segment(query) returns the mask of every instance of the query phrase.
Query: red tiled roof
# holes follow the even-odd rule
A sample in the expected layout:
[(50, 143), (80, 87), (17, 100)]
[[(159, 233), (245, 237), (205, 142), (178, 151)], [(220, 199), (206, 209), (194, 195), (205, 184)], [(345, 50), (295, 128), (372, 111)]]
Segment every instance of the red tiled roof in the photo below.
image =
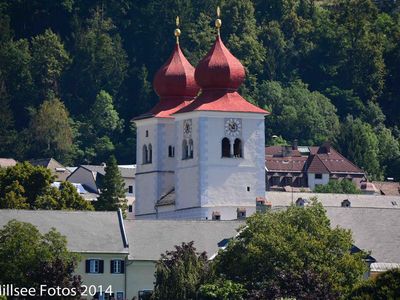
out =
[(301, 172), (305, 171), (305, 166), (308, 158), (304, 156), (302, 157), (266, 157), (265, 163), (266, 165), (267, 170), (271, 172)]
[(372, 182), (379, 191), (384, 195), (388, 195), (399, 196), (400, 194), (400, 183), (398, 182), (386, 182), (378, 181), (374, 181)]
[(195, 111), (212, 111), (235, 112), (243, 112), (264, 114), (268, 114), (270, 113), (250, 103), (243, 98), (239, 93), (235, 91), (217, 90), (204, 90), (201, 95), (197, 97), (194, 101), (176, 113), (181, 113)]
[[(308, 165), (304, 166), (306, 172), (317, 173), (359, 173), (363, 174), (364, 172), (354, 164), (344, 157), (334, 149), (331, 146), (328, 154), (327, 149), (323, 147), (309, 146), (310, 154), (308, 155), (300, 156), (307, 161), (308, 159)], [(295, 150), (291, 150), (285, 153), (287, 157), (281, 157), (284, 152), (284, 146), (272, 146), (270, 147), (266, 147), (265, 151), (266, 157), (266, 166), (271, 172), (279, 170), (290, 170), (290, 166), (284, 165), (283, 161), (290, 161), (291, 159), (298, 160), (298, 156), (299, 152)]]

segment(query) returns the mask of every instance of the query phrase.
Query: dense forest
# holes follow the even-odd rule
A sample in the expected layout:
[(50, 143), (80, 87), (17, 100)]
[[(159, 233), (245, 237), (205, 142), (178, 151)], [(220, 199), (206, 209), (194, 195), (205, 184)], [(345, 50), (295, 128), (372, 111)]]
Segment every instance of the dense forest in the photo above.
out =
[(195, 66), (209, 48), (215, 38), (214, 22), (216, 6), (221, 5), (222, 37), (228, 48), (246, 66), (247, 78), (240, 91), (247, 99), (272, 112), (266, 119), (266, 143), (289, 143), (296, 138), (303, 145), (317, 145), (328, 139), (346, 156), (368, 172), (371, 178), (400, 177), (400, 3), (395, 0), (338, 0), (324, 1), (302, 0), (106, 0), (77, 1), (73, 0), (0, 0), (0, 157), (13, 157), (19, 160), (52, 156), (66, 164), (101, 163), (114, 153), (120, 163), (133, 163), (135, 159), (135, 129), (131, 122), (132, 118), (150, 109), (157, 101), (151, 82), (156, 71), (167, 59), (173, 48), (174, 41), (175, 16), (179, 15), (181, 20), (181, 45), (189, 61)]

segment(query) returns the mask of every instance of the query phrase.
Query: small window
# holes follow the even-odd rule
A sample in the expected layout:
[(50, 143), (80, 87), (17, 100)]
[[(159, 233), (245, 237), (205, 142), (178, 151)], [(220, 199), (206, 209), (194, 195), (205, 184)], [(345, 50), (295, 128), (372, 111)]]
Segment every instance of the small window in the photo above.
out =
[(123, 260), (111, 260), (110, 263), (110, 272), (113, 274), (124, 274), (124, 269), (125, 265)]
[(188, 158), (188, 145), (186, 140), (184, 139), (182, 143), (182, 159), (184, 160)]
[(152, 163), (152, 146), (153, 145), (149, 144), (148, 149), (149, 153), (148, 158), (148, 163)]
[(168, 157), (174, 157), (175, 155), (175, 148), (173, 146), (169, 146), (168, 149)]
[(130, 185), (128, 187), (128, 193), (131, 194), (133, 193), (133, 187), (134, 186)]
[(89, 259), (87, 260), (86, 261), (86, 273), (92, 273), (94, 274), (103, 273), (104, 267), (104, 261), (99, 259)]
[(250, 192), (250, 188), (251, 187), (247, 186), (247, 192)]
[(149, 134), (148, 130), (146, 130), (145, 135), (147, 138), (149, 135)]
[(244, 208), (238, 208), (237, 211), (237, 219), (245, 219), (246, 217), (246, 209)]
[(142, 156), (142, 163), (144, 164), (148, 163), (148, 150), (147, 145), (143, 145)]
[(189, 151), (188, 158), (193, 158), (194, 151), (193, 146), (193, 141), (191, 138), (189, 141)]
[(217, 212), (213, 212), (212, 216), (212, 220), (217, 220), (217, 221), (221, 220), (221, 216), (220, 212), (216, 211)]
[(133, 211), (133, 207), (134, 206), (130, 205), (128, 207), (128, 212), (132, 213)]
[(237, 138), (236, 140), (235, 138), (234, 145), (234, 157), (239, 158), (243, 157), (242, 156), (242, 144), (241, 140)]
[(315, 179), (322, 179), (322, 174), (321, 174), (317, 173), (319, 174), (315, 174)]
[(230, 154), (230, 140), (226, 137), (222, 139), (221, 145), (222, 157), (228, 157), (232, 156)]

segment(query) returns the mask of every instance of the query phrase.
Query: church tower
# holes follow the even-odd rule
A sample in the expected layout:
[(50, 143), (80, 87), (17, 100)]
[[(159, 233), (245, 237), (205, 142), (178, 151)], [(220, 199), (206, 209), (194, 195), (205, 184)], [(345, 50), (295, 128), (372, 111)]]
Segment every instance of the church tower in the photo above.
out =
[(264, 118), (268, 112), (246, 101), (237, 91), (245, 78), (245, 71), (243, 66), (237, 58), (233, 56), (225, 46), (220, 36), (219, 31), (222, 23), (219, 17), (216, 21), (217, 35), (214, 44), (206, 56), (200, 61), (195, 71), (195, 80), (201, 88), (201, 93), (194, 101), (174, 113), (176, 137), (175, 197), (175, 211), (174, 218), (219, 220), (243, 218), (255, 212), (256, 208), (256, 198), (265, 196), (265, 155)]
[(134, 119), (137, 127), (137, 159), (135, 215), (139, 218), (153, 218), (157, 217), (157, 209), (159, 200), (165, 196), (174, 192), (174, 173), (176, 162), (176, 142), (175, 123), (172, 114), (181, 109), (190, 103), (198, 93), (199, 88), (194, 79), (194, 68), (188, 61), (183, 54), (179, 44), (179, 38), (180, 34), (179, 25), (179, 19), (178, 16), (176, 22), (178, 28), (175, 30), (176, 42), (175, 48), (167, 62), (159, 69), (154, 78), (153, 85), (155, 91), (159, 97), (159, 101), (151, 111)]

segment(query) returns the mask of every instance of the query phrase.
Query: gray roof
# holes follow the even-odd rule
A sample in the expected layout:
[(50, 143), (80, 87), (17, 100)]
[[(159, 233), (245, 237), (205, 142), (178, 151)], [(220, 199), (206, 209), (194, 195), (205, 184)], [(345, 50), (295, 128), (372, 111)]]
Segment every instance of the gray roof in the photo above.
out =
[[(132, 167), (128, 166), (120, 166), (118, 167), (122, 177), (125, 178), (134, 178), (136, 173), (136, 166)], [(100, 173), (98, 174), (105, 175), (105, 166), (101, 165), (81, 165), (81, 167), (83, 167), (93, 172)]]
[(175, 245), (179, 245), (183, 242), (187, 242), (194, 241), (194, 246), (198, 252), (206, 251), (209, 258), (218, 251), (219, 247), (225, 246), (228, 238), (229, 239), (237, 235), (236, 229), (245, 223), (240, 221), (198, 221), (176, 220), (125, 220), (125, 226), (130, 247), (130, 259), (139, 260), (148, 260), (155, 261), (159, 259), (161, 254), (168, 250), (173, 250)]
[[(326, 207), (340, 207), (343, 200), (349, 200), (351, 204), (351, 207), (361, 207), (384, 208), (391, 208), (400, 209), (400, 196), (365, 195), (367, 194), (344, 194), (322, 193), (301, 193), (293, 192), (293, 202), (295, 203), (299, 198), (308, 199), (308, 200), (312, 197), (316, 196), (321, 203)], [(266, 199), (272, 203), (272, 207), (286, 207), (291, 205), (292, 201), (292, 192), (277, 192), (267, 191), (266, 194)]]
[(359, 208), (354, 208), (330, 207), (326, 208), (328, 217), (330, 218), (332, 226), (339, 226), (351, 230), (353, 234), (354, 243), (359, 249), (371, 251), (371, 255), (379, 263), (400, 263), (400, 210), (396, 209)]
[(20, 221), (27, 222), (37, 226), (42, 233), (46, 233), (53, 227), (67, 238), (69, 250), (74, 252), (105, 253), (127, 253), (128, 249), (124, 247), (123, 238), (121, 233), (119, 220), (117, 212), (70, 211), (33, 210), (0, 210), (0, 228), (13, 219)]

